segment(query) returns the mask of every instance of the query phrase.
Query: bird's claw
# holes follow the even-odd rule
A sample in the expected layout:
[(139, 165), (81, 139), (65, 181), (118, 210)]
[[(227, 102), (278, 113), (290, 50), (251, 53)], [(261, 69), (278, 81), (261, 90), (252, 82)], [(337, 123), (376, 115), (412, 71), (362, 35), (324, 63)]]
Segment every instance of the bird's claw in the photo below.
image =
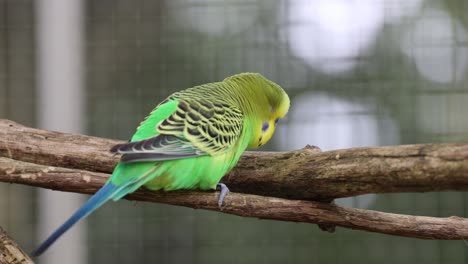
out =
[(229, 191), (228, 187), (224, 184), (222, 183), (218, 183), (216, 186), (216, 190), (220, 190), (220, 196), (219, 194), (218, 205), (220, 209), (221, 207), (224, 199), (229, 192)]

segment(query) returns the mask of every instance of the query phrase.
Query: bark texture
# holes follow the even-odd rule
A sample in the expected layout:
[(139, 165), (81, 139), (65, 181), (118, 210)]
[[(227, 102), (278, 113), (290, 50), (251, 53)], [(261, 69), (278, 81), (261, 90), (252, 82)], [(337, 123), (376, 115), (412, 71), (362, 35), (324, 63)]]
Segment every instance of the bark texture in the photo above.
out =
[[(411, 192), (444, 191), (448, 190), (463, 191), (468, 190), (468, 144), (461, 143), (457, 144), (428, 144), (346, 149), (322, 152), (315, 146), (289, 152), (246, 152), (241, 158), (237, 166), (221, 180), (234, 192), (246, 193), (292, 199), (315, 200), (330, 200), (341, 197), (347, 197), (370, 193)], [(110, 148), (121, 141), (28, 128), (8, 120), (0, 120), (0, 156), (38, 164), (107, 173), (111, 173), (118, 159), (109, 153)]]
[(0, 264), (32, 264), (34, 263), (26, 253), (9, 237), (4, 230), (0, 226)]
[[(217, 193), (188, 191), (168, 192), (153, 192), (140, 190), (126, 197), (128, 199), (163, 203), (219, 211), (240, 216), (287, 221), (314, 223), (329, 228), (336, 226), (402, 236), (430, 239), (468, 239), (468, 219), (457, 217), (442, 218), (402, 215), (360, 209), (348, 208), (326, 203), (315, 202), (310, 200), (331, 200), (335, 198), (371, 193), (441, 191), (445, 190), (468, 191), (468, 144), (432, 144), (350, 149), (322, 152), (318, 148), (309, 146), (303, 149), (289, 152), (246, 152), (231, 173), (221, 180), (228, 185), (233, 192), (228, 195), (221, 210), (217, 205)], [(103, 185), (118, 160), (109, 153), (111, 146), (122, 141), (47, 131), (25, 127), (7, 120), (0, 120), (0, 181), (35, 186), (57, 190), (92, 194)]]
[[(339, 226), (347, 228), (383, 233), (393, 235), (429, 239), (443, 239), (447, 240), (468, 239), (468, 219), (453, 216), (446, 218), (442, 218), (393, 214), (361, 209), (349, 208), (331, 204), (311, 201), (296, 200), (230, 192), (224, 201), (222, 208), (218, 207), (217, 202), (218, 192), (210, 192), (181, 191), (171, 192), (154, 192), (140, 189), (136, 192), (125, 197), (125, 199), (143, 201), (163, 203), (201, 209), (213, 210), (245, 217), (320, 224), (328, 226)], [(64, 191), (91, 194), (97, 191), (105, 182), (109, 178), (107, 174), (74, 169), (59, 168), (18, 161), (6, 158), (0, 158), (0, 181), (23, 184)]]

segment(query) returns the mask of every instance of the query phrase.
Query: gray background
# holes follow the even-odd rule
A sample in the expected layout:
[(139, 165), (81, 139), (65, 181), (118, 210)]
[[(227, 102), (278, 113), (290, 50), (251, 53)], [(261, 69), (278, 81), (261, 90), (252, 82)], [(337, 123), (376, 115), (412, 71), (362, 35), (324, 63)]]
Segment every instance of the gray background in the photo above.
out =
[[(262, 150), (293, 150), (311, 144), (326, 150), (352, 147), (439, 142), (466, 142), (468, 138), (468, 4), (462, 0), (436, 1), (373, 0), (351, 1), (340, 0), (212, 1), (208, 0), (136, 1), (75, 1), (83, 8), (79, 11), (82, 33), (75, 51), (82, 69), (75, 72), (71, 91), (78, 92), (81, 99), (78, 107), (67, 107), (72, 103), (56, 92), (41, 99), (41, 79), (49, 59), (38, 46), (44, 33), (39, 24), (38, 9), (41, 1), (23, 0), (0, 0), (0, 116), (29, 126), (44, 127), (40, 114), (49, 102), (60, 102), (63, 108), (78, 109), (80, 128), (70, 130), (107, 138), (128, 139), (138, 124), (154, 106), (172, 92), (199, 84), (219, 80), (239, 72), (259, 72), (281, 85), (291, 97), (291, 108), (287, 118), (281, 121), (274, 137)], [(341, 229), (333, 234), (321, 232), (315, 225), (253, 219), (164, 205), (121, 201), (107, 204), (79, 225), (84, 236), (80, 241), (82, 262), (91, 263), (437, 263), (468, 263), (468, 245), (461, 241), (427, 241)], [(37, 189), (2, 183), (0, 187), (0, 225), (26, 249), (31, 250), (48, 232), (39, 230), (40, 213), (47, 212), (47, 203), (41, 202)], [(441, 193), (374, 195), (338, 200), (341, 204), (395, 213), (435, 216), (467, 216), (468, 198), (465, 193)], [(67, 90), (68, 79), (64, 79), (63, 89)], [(66, 111), (57, 115), (67, 119)], [(66, 214), (58, 218), (65, 220)]]

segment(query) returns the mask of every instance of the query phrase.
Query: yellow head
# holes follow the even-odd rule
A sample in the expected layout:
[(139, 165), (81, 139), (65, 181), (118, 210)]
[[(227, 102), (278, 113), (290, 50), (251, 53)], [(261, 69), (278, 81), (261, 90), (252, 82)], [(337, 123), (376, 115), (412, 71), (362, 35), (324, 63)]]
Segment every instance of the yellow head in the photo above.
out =
[(257, 73), (243, 73), (229, 77), (224, 81), (231, 81), (238, 84), (237, 88), (243, 96), (239, 103), (243, 111), (251, 121), (248, 124), (253, 126), (252, 137), (247, 148), (256, 148), (261, 146), (268, 142), (274, 133), (278, 121), (286, 115), (289, 109), (290, 103), (289, 97), (283, 89), (277, 84), (269, 80)]
[(261, 121), (261, 126), (256, 126), (254, 136), (255, 141), (252, 141), (248, 148), (256, 148), (261, 146), (265, 144), (270, 140), (273, 135), (277, 125), (278, 121), (286, 115), (289, 109), (290, 101), (288, 96), (283, 90), (283, 95), (281, 96), (281, 100), (277, 102), (277, 104), (272, 105), (270, 110), (270, 114), (264, 117)]

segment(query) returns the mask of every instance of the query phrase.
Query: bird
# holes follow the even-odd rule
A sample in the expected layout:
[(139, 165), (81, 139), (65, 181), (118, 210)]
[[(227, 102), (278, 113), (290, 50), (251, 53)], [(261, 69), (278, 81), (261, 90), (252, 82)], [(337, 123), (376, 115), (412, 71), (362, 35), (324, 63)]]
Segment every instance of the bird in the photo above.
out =
[(240, 73), (226, 78), (222, 81), (204, 84), (173, 93), (154, 108), (138, 127), (129, 142), (115, 145), (110, 149), (111, 153), (121, 155), (120, 159), (108, 181), (64, 223), (30, 254), (37, 257), (46, 251), (53, 243), (82, 218), (86, 217), (109, 200), (116, 201), (142, 187), (155, 191), (161, 190), (170, 191), (183, 189), (220, 190), (218, 205), (221, 209), (223, 201), (230, 189), (219, 180), (234, 167), (245, 150), (260, 147), (270, 140), (280, 119), (286, 115), (290, 106), (290, 100), (286, 92), (277, 84), (258, 73)]

